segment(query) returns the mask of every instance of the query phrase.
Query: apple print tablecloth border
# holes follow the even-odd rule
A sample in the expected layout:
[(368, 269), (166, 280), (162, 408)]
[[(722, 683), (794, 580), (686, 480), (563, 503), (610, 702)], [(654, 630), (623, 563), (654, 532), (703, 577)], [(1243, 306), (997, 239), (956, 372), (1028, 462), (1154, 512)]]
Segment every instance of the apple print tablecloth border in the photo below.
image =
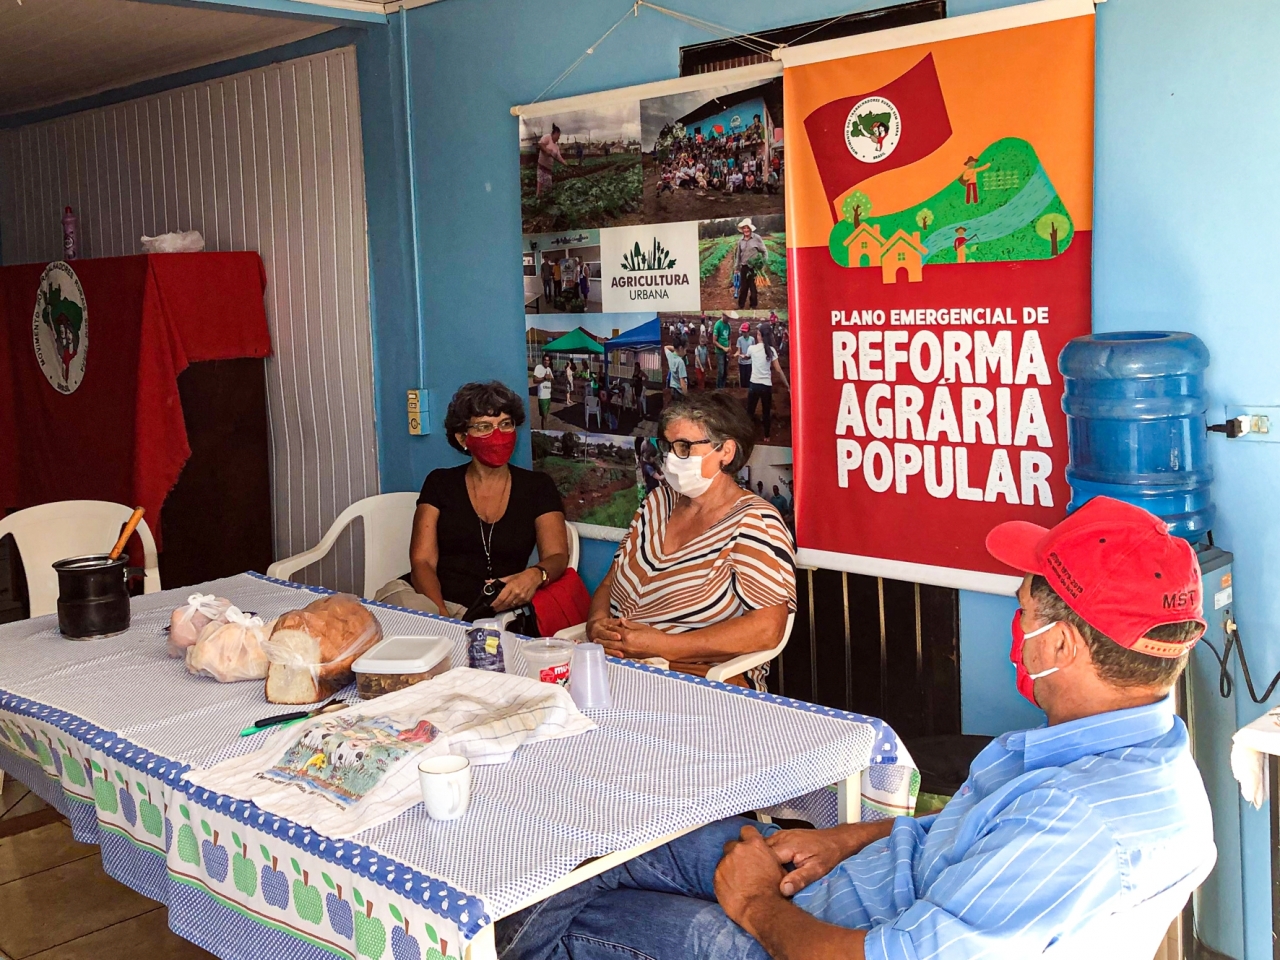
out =
[(142, 894), (169, 905), (171, 928), (226, 960), (297, 960), (330, 956), (432, 960), (465, 956), (466, 942), (488, 922), (479, 899), (393, 861), (358, 843), (332, 841), (244, 803), (179, 784), (188, 766), (169, 762), (64, 712), (0, 691), (0, 765), (69, 818), (77, 841), (99, 844), (106, 872)]

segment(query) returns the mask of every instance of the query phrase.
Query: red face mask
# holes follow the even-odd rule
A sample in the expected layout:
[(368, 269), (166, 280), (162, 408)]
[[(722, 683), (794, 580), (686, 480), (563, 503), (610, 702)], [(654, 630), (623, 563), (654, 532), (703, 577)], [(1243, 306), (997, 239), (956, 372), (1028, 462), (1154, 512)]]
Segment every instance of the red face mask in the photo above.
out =
[(467, 435), (465, 444), (468, 451), (481, 463), (493, 469), (505, 465), (511, 459), (517, 440), (517, 434), (514, 430), (508, 433), (496, 429), (486, 436), (480, 437)]
[(1029, 672), (1023, 660), (1025, 640), (1029, 637), (1035, 637), (1049, 630), (1056, 622), (1050, 623), (1028, 634), (1024, 633), (1021, 623), (1022, 610), (1020, 608), (1014, 615), (1011, 627), (1012, 641), (1010, 660), (1016, 667), (1016, 685), (1019, 693), (1035, 706), (1040, 707), (1034, 693), (1035, 680), (1058, 672), (1059, 668), (1055, 667), (1033, 674)]

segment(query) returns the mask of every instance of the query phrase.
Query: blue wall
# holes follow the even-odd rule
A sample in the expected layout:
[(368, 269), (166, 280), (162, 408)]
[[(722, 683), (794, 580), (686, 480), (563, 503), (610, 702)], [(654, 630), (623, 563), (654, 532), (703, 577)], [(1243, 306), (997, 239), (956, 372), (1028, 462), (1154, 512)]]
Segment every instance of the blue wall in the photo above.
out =
[[(1190, 329), (1206, 342), (1213, 356), (1209, 382), (1216, 418), (1224, 403), (1280, 404), (1280, 325), (1275, 318), (1280, 238), (1270, 227), (1270, 198), (1280, 193), (1280, 61), (1280, 19), (1266, 0), (1117, 0), (1098, 9), (1094, 327), (1100, 331), (1141, 328)], [(508, 106), (529, 101), (613, 23), (627, 4), (566, 0), (550, 16), (543, 5), (509, 0), (468, 0), (420, 7), (408, 13), (422, 249), (427, 384), (434, 392), (436, 434), (413, 439), (404, 431), (403, 390), (417, 385), (417, 339), (408, 251), (406, 172), (392, 135), (402, 103), (396, 90), (399, 22), (370, 48), (386, 56), (384, 87), (362, 91), (368, 166), (383, 489), (413, 489), (433, 467), (459, 462), (437, 431), (444, 401), (465, 380), (496, 376), (518, 386), (524, 382), (523, 332), (516, 124)], [(1280, 505), (1267, 488), (1276, 477), (1278, 446), (1214, 438), (1219, 543), (1236, 552), (1236, 610), (1258, 676), (1280, 670), (1280, 594), (1266, 589), (1263, 570), (1280, 558)], [(992, 734), (1038, 722), (1039, 714), (1016, 694), (1007, 657), (1013, 600), (966, 593), (961, 596), (962, 692), (965, 730)], [(680, 45), (705, 41), (709, 36), (649, 10), (620, 27), (553, 95), (563, 96), (674, 77)], [(683, 0), (681, 10), (747, 31), (848, 12), (849, 0), (744, 0), (730, 7), (707, 0)], [(1270, 955), (1266, 816), (1246, 810), (1243, 818), (1249, 960)], [(1010, 5), (1013, 0), (950, 0), (952, 16)], [(602, 571), (613, 546), (588, 544), (585, 564), (593, 581)], [(1265, 708), (1240, 708), (1242, 724)], [(526, 436), (517, 455), (528, 463)], [(866, 10), (885, 0), (851, 5)]]

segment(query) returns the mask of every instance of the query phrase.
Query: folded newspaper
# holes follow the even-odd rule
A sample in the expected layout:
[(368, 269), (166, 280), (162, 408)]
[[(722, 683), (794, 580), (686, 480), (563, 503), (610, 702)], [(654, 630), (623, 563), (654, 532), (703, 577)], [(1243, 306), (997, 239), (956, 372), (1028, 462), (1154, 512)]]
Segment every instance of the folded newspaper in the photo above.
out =
[(185, 775), (190, 783), (234, 798), (253, 801), (258, 807), (335, 838), (345, 838), (390, 820), (421, 800), (416, 766), (427, 757), (448, 753), (467, 757), (475, 764), (498, 764), (509, 760), (521, 745), (572, 736), (595, 728), (596, 724), (579, 712), (565, 688), (527, 678), (457, 667), (434, 679), (279, 730), (258, 751)]

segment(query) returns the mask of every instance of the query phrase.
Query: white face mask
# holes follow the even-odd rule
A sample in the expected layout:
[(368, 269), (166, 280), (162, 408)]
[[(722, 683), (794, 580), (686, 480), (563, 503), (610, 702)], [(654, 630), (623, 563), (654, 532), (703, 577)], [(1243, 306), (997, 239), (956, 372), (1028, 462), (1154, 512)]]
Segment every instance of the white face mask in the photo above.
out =
[(714, 481), (714, 477), (710, 478), (702, 476), (702, 467), (703, 457), (693, 455), (683, 460), (677, 457), (674, 452), (668, 452), (664, 462), (664, 474), (668, 483), (676, 493), (695, 498), (705, 494)]

